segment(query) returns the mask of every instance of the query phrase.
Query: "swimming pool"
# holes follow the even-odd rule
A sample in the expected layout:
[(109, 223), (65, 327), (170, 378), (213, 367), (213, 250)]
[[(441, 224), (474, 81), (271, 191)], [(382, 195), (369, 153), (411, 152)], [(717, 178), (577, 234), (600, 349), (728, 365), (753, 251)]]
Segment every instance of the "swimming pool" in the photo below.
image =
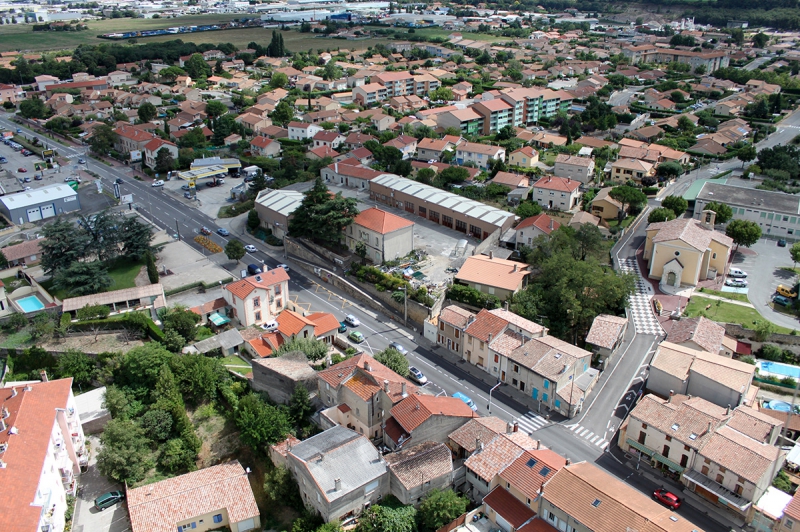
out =
[(44, 309), (45, 307), (44, 303), (35, 295), (31, 295), (26, 297), (16, 300), (16, 302), (22, 310), (26, 313)]
[(800, 367), (788, 365), (776, 362), (764, 361), (759, 363), (760, 370), (774, 374), (796, 378), (800, 378)]

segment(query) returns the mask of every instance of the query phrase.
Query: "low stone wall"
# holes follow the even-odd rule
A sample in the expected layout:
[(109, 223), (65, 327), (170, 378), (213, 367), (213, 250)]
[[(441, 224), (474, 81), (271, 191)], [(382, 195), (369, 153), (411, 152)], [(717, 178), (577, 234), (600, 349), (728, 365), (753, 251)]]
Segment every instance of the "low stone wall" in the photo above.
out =
[(776, 344), (795, 353), (800, 355), (800, 334), (796, 335), (776, 333), (771, 333), (764, 342), (755, 341), (756, 331), (751, 329), (747, 329), (738, 324), (724, 324), (727, 335), (751, 343), (753, 353), (759, 350), (763, 344), (768, 343)]
[[(284, 240), (284, 245), (288, 254), (299, 256), (305, 259), (325, 267), (331, 264), (341, 267), (348, 261), (350, 257), (336, 254), (326, 248), (317, 245), (306, 240), (300, 241), (287, 237)], [(322, 262), (325, 258), (327, 263)]]

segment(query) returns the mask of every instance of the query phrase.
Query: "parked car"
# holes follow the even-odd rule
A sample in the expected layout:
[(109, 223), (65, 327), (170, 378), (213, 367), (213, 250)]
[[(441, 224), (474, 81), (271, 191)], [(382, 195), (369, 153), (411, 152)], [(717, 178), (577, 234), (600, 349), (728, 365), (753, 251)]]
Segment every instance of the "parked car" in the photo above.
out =
[(218, 228), (217, 231), (218, 234), (222, 236), (229, 236), (230, 234), (228, 230), (223, 228)]
[(20, 167), (19, 169), (18, 167), (18, 172), (22, 173), (26, 173), (27, 171), (27, 169), (25, 168)]
[(6, 158), (4, 157), (0, 157), (0, 163), (6, 163), (8, 162)]
[(471, 398), (459, 392), (457, 392), (453, 394), (453, 398), (457, 398), (461, 400), (470, 407), (473, 411), (477, 411), (477, 407)]
[(348, 335), (348, 337), (352, 342), (357, 343), (362, 343), (365, 339), (362, 333), (358, 331), (351, 331)]
[(253, 253), (257, 252), (257, 248), (253, 245), (245, 245), (244, 248), (247, 251), (245, 252)]
[(262, 271), (261, 267), (257, 264), (250, 264), (246, 267), (249, 275), (254, 275), (262, 273)]
[(727, 286), (740, 288), (744, 288), (748, 286), (748, 282), (746, 280), (742, 279), (728, 279), (725, 281), (725, 285)]
[(788, 307), (792, 305), (792, 301), (788, 298), (784, 296), (780, 295), (775, 295), (773, 299), (774, 304), (779, 305), (786, 307)]
[(338, 332), (340, 333), (344, 333), (348, 330), (347, 328), (347, 324), (343, 322), (340, 322), (339, 325)]
[(95, 504), (95, 508), (102, 511), (112, 506), (125, 499), (125, 494), (120, 491), (111, 491), (97, 497), (94, 502)]
[(351, 327), (356, 327), (360, 325), (360, 322), (358, 318), (351, 314), (348, 314), (345, 318), (344, 322)]
[(28, 176), (24, 176), (26, 177), (22, 178), (23, 182), (28, 183), (32, 182), (31, 181), (31, 178)]
[(790, 288), (784, 285), (777, 285), (776, 292), (780, 295), (791, 299), (797, 297), (797, 292)]
[(151, 187), (160, 187), (164, 186), (164, 181), (162, 180), (155, 180), (151, 185)]
[(657, 488), (653, 494), (653, 498), (673, 510), (677, 510), (681, 505), (681, 501), (679, 497), (664, 488)]
[(207, 187), (213, 187), (211, 188), (218, 186), (216, 182), (215, 181), (211, 181), (207, 183), (206, 184)]
[(728, 275), (729, 277), (738, 278), (745, 278), (749, 275), (744, 271), (738, 268), (730, 268)]
[(414, 367), (410, 366), (408, 375), (411, 380), (417, 383), (422, 385), (427, 383), (427, 379), (421, 371)]
[(184, 197), (187, 199), (193, 199), (194, 196), (189, 192), (184, 192)]
[(279, 264), (275, 267), (280, 268), (281, 268), (288, 272), (290, 269), (288, 265), (284, 264)]
[(780, 247), (786, 247), (787, 243), (788, 242), (784, 239), (779, 239), (777, 243), (777, 246)]
[(201, 234), (205, 235), (209, 235), (213, 232), (210, 229), (204, 226), (200, 229)]
[(38, 173), (34, 175), (34, 180), (43, 180), (43, 178), (42, 174)]
[(263, 323), (262, 328), (268, 332), (273, 332), (277, 330), (279, 326), (277, 321), (273, 319)]
[(394, 349), (403, 355), (407, 355), (408, 351), (408, 350), (399, 343), (397, 342), (390, 342), (389, 347)]
[(185, 184), (181, 186), (181, 189), (185, 191), (189, 191), (190, 190), (190, 186), (187, 184)]

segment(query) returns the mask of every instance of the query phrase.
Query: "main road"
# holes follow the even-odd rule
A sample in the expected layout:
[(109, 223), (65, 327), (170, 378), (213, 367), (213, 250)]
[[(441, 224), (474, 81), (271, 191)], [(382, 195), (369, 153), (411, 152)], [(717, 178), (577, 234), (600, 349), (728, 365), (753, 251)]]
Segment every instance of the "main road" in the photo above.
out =
[[(552, 421), (543, 413), (533, 412), (504, 392), (502, 386), (491, 395), (491, 414), (510, 422), (518, 422), (521, 428), (550, 448), (575, 462), (584, 460), (593, 462), (648, 495), (659, 486), (644, 476), (637, 475), (610, 452), (616, 431), (644, 382), (644, 372), (651, 356), (657, 336), (640, 334), (631, 326), (620, 356), (604, 371), (578, 417), (561, 422)], [(432, 393), (450, 395), (458, 391), (472, 397), (482, 416), (488, 412), (491, 384), (467, 371), (462, 364), (445, 355), (414, 331), (401, 326), (391, 313), (376, 313), (350, 300), (331, 286), (322, 286), (310, 275), (283, 256), (264, 251), (248, 254), (247, 262), (264, 262), (271, 268), (286, 262), (290, 267), (290, 291), (295, 302), (303, 308), (332, 313), (341, 319), (351, 313), (361, 321), (359, 329), (367, 339), (359, 346), (368, 353), (376, 353), (388, 347), (391, 342), (398, 342), (407, 348), (410, 363), (422, 371), (429, 379), (428, 387)], [(132, 179), (123, 167), (114, 167), (86, 157), (87, 170), (97, 175), (105, 187), (112, 187), (117, 179), (122, 179), (121, 194), (132, 194), (141, 214), (163, 229), (180, 235), (182, 240), (197, 249), (202, 249), (193, 239), (196, 229), (205, 226), (215, 231), (218, 227), (214, 219), (180, 201), (149, 182)], [(706, 530), (722, 530), (721, 525), (690, 505), (685, 503), (678, 512)], [(57, 148), (60, 156), (75, 159), (85, 155), (85, 148), (58, 143)], [(635, 232), (631, 231), (620, 258), (629, 255), (636, 245)], [(28, 128), (24, 134), (54, 146), (54, 140)], [(223, 247), (229, 239), (214, 232), (210, 237)], [(0, 117), (0, 124), (9, 128), (19, 127), (8, 118)], [(260, 243), (248, 235), (236, 235), (247, 243), (256, 244)]]

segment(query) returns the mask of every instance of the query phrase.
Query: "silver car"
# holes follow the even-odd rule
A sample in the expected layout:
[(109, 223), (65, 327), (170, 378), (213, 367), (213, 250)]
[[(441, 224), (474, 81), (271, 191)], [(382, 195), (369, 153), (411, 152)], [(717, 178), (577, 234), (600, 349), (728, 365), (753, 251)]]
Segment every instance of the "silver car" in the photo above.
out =
[(394, 349), (400, 353), (404, 355), (407, 355), (408, 351), (407, 349), (397, 342), (390, 342), (389, 347)]
[(410, 365), (409, 370), (408, 378), (417, 383), (422, 385), (427, 383), (428, 381), (422, 372), (416, 368)]

